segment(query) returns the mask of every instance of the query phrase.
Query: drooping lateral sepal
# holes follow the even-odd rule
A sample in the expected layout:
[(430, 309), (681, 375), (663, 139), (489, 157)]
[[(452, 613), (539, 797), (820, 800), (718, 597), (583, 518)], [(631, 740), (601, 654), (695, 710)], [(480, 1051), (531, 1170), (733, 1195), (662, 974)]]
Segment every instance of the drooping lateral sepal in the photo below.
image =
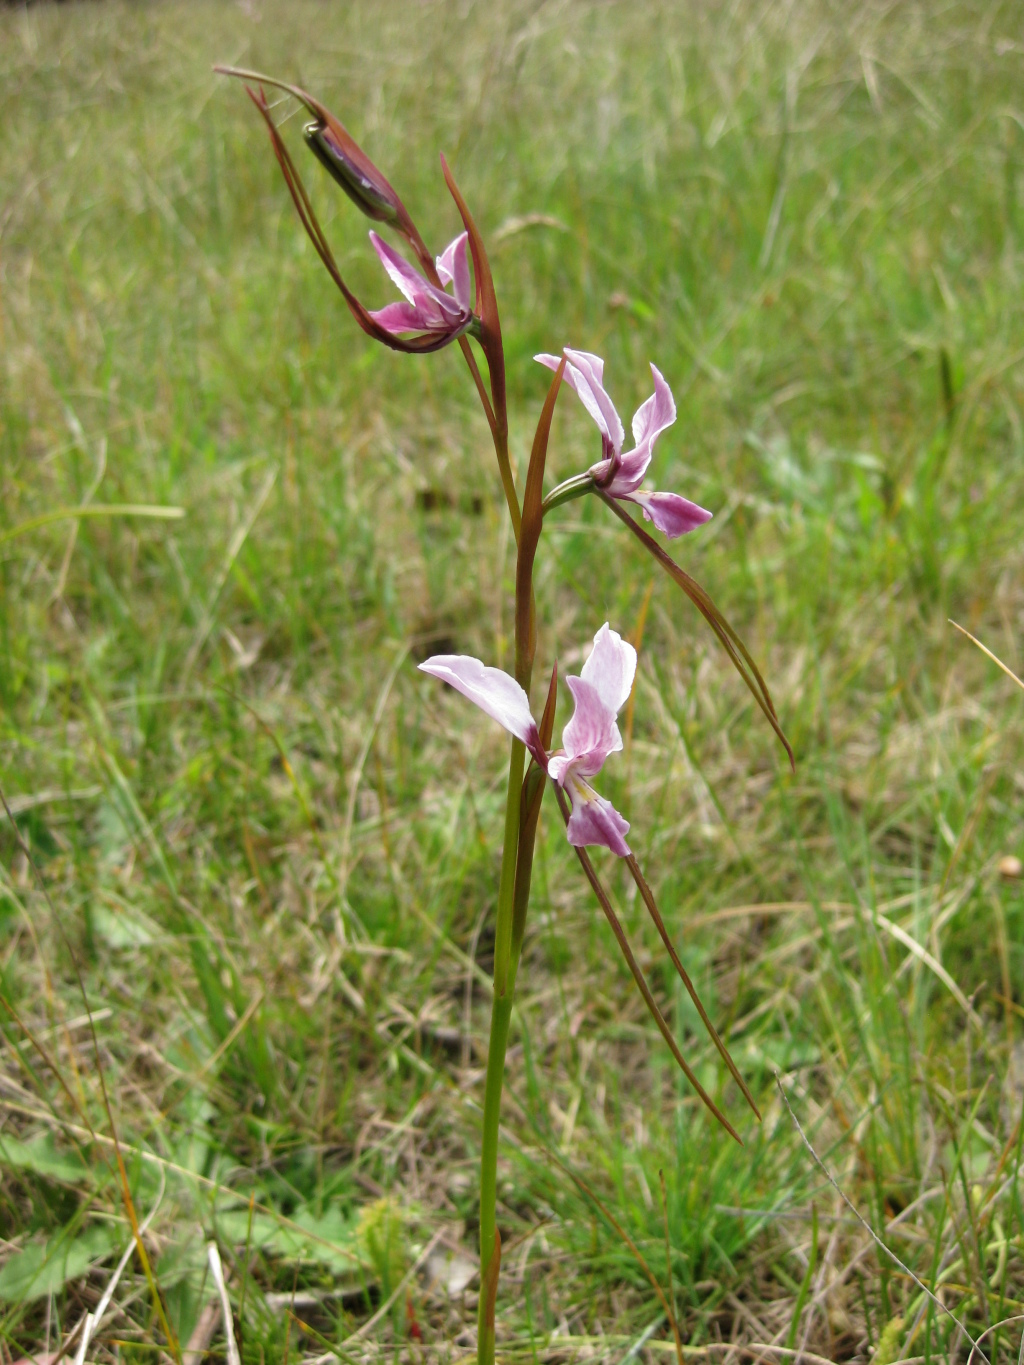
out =
[(688, 993), (710, 1037), (759, 1122), (761, 1114), (746, 1083), (721, 1037), (711, 1021), (691, 979), (685, 969), (671, 940), (652, 891), (635, 856), (631, 853), (625, 861), (680, 979)]

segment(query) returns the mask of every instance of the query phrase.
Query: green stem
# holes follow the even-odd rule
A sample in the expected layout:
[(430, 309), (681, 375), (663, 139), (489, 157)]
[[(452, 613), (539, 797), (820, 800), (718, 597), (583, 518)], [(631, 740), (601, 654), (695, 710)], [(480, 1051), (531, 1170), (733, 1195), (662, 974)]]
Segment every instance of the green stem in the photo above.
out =
[(480, 1240), (481, 1286), (478, 1327), (478, 1365), (494, 1365), (494, 1330), (488, 1314), (487, 1274), (495, 1249), (497, 1164), (500, 1109), (513, 994), (509, 978), (514, 982), (515, 965), (511, 963), (514, 897), (525, 749), (522, 741), (514, 740), (511, 749), (505, 825), (496, 927), (494, 981), (484, 1104), (480, 1188)]
[[(513, 997), (506, 995), (493, 999), (485, 1090), (483, 1135), (481, 1165), (480, 1239), (481, 1261), (481, 1283), (483, 1283), (494, 1252), (496, 1221), (496, 1173), (500, 1109), (506, 1053)], [(493, 1347), (489, 1358), (482, 1350), (478, 1355), (479, 1365), (489, 1365), (493, 1360)], [(481, 1322), (481, 1345), (485, 1334), (485, 1324)], [(482, 1292), (480, 1302), (482, 1310), (485, 1297)]]
[(511, 749), (503, 847), (495, 933), (494, 986), (495, 999), (507, 994), (511, 949), (514, 891), (521, 805), (521, 794), (525, 761), (525, 747), (521, 740), (514, 739)]

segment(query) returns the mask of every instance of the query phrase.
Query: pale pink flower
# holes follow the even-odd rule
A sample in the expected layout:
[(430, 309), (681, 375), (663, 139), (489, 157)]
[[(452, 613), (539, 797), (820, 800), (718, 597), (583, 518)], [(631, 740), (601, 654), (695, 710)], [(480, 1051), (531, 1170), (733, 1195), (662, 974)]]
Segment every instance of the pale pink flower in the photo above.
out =
[(419, 665), (420, 669), (448, 683), (523, 742), (535, 760), (568, 795), (572, 809), (566, 833), (573, 846), (604, 846), (623, 858), (631, 852), (624, 839), (630, 824), (590, 784), (610, 755), (622, 749), (622, 740), (615, 718), (631, 693), (637, 660), (636, 651), (605, 623), (594, 637), (594, 645), (579, 675), (566, 679), (575, 701), (574, 713), (562, 732), (563, 749), (549, 755), (544, 751), (525, 691), (511, 676), (470, 656), (437, 655)]
[[(564, 381), (575, 391), (602, 434), (603, 459), (588, 470), (595, 484), (611, 496), (640, 505), (645, 517), (669, 538), (676, 538), (707, 522), (713, 514), (675, 493), (642, 491), (640, 487), (652, 457), (653, 446), (659, 434), (676, 421), (676, 409), (671, 390), (658, 369), (651, 363), (655, 391), (636, 412), (631, 423), (635, 449), (623, 455), (624, 430), (616, 409), (603, 384), (604, 360), (593, 354), (567, 348)], [(561, 358), (541, 353), (534, 358), (549, 369), (556, 370)]]
[(438, 275), (444, 285), (453, 284), (453, 295), (431, 283), (375, 232), (370, 231), (370, 240), (385, 270), (405, 298), (406, 302), (395, 302), (368, 314), (379, 326), (392, 335), (414, 332), (441, 342), (452, 340), (466, 331), (474, 321), (470, 289), (470, 275), (467, 254), (468, 233), (464, 232), (451, 242), (436, 262)]

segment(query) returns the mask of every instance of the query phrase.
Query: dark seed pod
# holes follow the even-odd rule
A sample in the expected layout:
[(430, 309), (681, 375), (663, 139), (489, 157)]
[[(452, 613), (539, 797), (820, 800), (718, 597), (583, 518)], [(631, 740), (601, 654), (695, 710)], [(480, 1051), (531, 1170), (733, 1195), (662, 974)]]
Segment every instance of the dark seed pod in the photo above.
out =
[(346, 153), (328, 125), (317, 119), (306, 124), (303, 131), (306, 142), (319, 161), (361, 211), (372, 220), (393, 224), (399, 220), (400, 215), (396, 196), (389, 197), (385, 190), (360, 168), (354, 159)]

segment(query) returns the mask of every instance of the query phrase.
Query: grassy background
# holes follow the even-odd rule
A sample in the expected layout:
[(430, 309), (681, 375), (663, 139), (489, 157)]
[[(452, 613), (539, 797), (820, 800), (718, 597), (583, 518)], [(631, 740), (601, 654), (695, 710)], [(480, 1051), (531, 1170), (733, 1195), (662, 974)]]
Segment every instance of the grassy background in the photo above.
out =
[[(680, 421), (658, 444), (655, 484), (689, 493), (717, 516), (679, 549), (760, 659), (799, 759), (795, 778), (711, 636), (664, 579), (653, 580), (630, 740), (601, 786), (625, 813), (678, 945), (764, 1109), (763, 1125), (748, 1123), (613, 859), (601, 863), (678, 1037), (746, 1135), (742, 1150), (719, 1135), (674, 1072), (565, 844), (554, 809), (545, 807), (510, 1065), (498, 1217), (505, 1241), (498, 1344), (517, 1360), (666, 1358), (668, 1328), (634, 1257), (565, 1165), (601, 1199), (665, 1281), (666, 1218), (677, 1313), (690, 1346), (716, 1360), (769, 1343), (834, 1359), (965, 1358), (964, 1337), (876, 1247), (811, 1161), (774, 1089), (777, 1069), (810, 1138), (872, 1227), (977, 1333), (1024, 1308), (1024, 1219), (1018, 1186), (1024, 1071), (1024, 883), (999, 860), (1024, 853), (1021, 693), (946, 622), (956, 617), (1020, 672), (1023, 480), (1024, 21), (1015, 3), (523, 3), (42, 5), (0, 14), (0, 777), (43, 880), (1, 829), (0, 1349), (5, 1361), (57, 1345), (99, 1297), (130, 1234), (111, 1154), (112, 1118), (152, 1259), (175, 1334), (210, 1345), (205, 1242), (220, 1244), (247, 1365), (338, 1349), (346, 1358), (463, 1356), (474, 1342), (475, 1173), (505, 744), (497, 729), (413, 668), (439, 647), (508, 660), (512, 555), (486, 430), (456, 350), (420, 360), (366, 344), (306, 244), (253, 109), (210, 65), (229, 60), (299, 80), (334, 108), (394, 181), (431, 244), (457, 230), (435, 157), (444, 149), (489, 241), (505, 326), (514, 455), (522, 464), (547, 380), (530, 356), (569, 343), (599, 352), (624, 415), (646, 396), (653, 359), (676, 391)], [(636, 631), (654, 570), (589, 501), (560, 511), (541, 548), (538, 669), (573, 667), (600, 621)], [(350, 282), (375, 307), (390, 297), (355, 212), (300, 147), (296, 152)], [(148, 1362), (163, 1337), (139, 1263), (130, 1265), (90, 1358)], [(568, 400), (557, 411), (549, 470), (560, 479), (596, 459), (594, 428)], [(83, 501), (182, 506), (178, 523), (112, 516), (15, 532), (34, 517)], [(1020, 1323), (985, 1338), (989, 1358), (1016, 1359)], [(96, 1014), (93, 1047), (75, 966)]]

